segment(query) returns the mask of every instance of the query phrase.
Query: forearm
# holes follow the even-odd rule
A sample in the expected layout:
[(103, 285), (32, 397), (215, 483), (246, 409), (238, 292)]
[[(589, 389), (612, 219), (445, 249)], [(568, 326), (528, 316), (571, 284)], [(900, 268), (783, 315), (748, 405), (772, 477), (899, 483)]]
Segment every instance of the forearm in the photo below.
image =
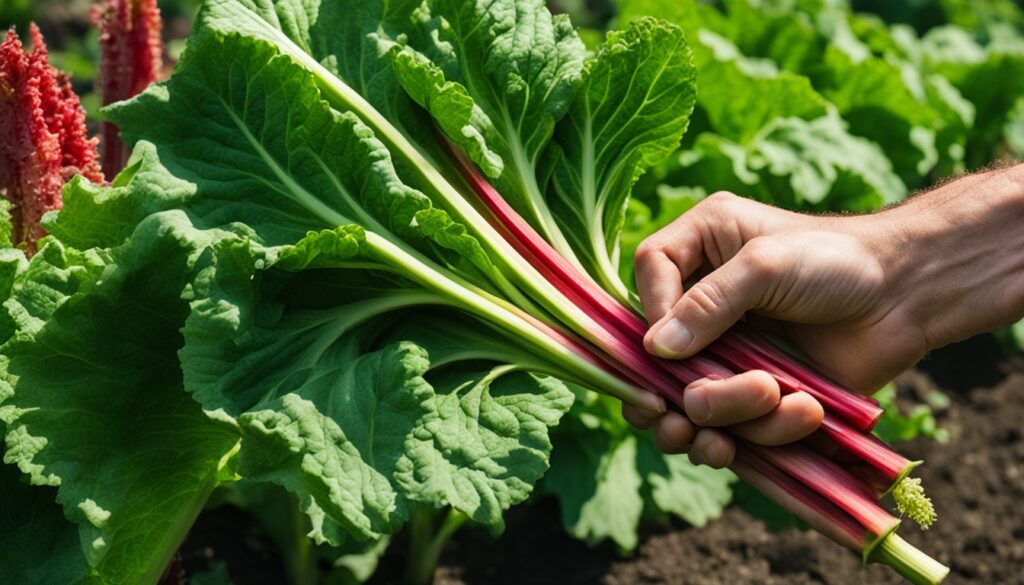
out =
[(928, 348), (935, 348), (982, 332), (1000, 328), (1024, 317), (1024, 164), (1013, 167), (968, 176), (916, 197), (874, 217), (889, 234), (885, 263), (890, 289), (902, 297), (901, 306), (923, 325)]

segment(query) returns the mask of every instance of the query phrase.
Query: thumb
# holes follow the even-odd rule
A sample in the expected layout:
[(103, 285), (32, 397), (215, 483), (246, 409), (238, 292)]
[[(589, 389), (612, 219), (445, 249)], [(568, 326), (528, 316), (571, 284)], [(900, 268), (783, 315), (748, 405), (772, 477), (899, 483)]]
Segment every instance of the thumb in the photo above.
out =
[(709, 344), (742, 318), (746, 311), (763, 307), (785, 261), (785, 255), (773, 253), (774, 246), (759, 238), (750, 241), (733, 258), (689, 288), (664, 317), (650, 328), (645, 338), (645, 347), (650, 352), (664, 358), (676, 359), (692, 356)]

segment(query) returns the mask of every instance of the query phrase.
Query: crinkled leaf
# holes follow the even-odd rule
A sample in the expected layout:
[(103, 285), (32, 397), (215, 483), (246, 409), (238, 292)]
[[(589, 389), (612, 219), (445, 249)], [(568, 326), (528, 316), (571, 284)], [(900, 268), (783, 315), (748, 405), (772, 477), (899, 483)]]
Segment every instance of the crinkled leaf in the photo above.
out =
[(340, 0), (207, 0), (196, 20), (196, 28), (225, 34), (236, 33), (278, 46), (284, 53), (308, 64), (315, 63), (350, 86), (378, 109), (397, 119), (408, 106), (408, 101), (401, 92), (391, 71), (390, 62), (382, 56), (393, 47), (394, 39), (409, 27), (413, 12), (420, 4), (420, 0), (392, 0), (386, 1)]
[(43, 226), (65, 244), (84, 250), (92, 248), (108, 248), (122, 244), (133, 232), (139, 223), (149, 215), (174, 207), (191, 198), (195, 191), (194, 185), (171, 174), (159, 161), (156, 149), (152, 143), (141, 141), (134, 146), (131, 160), (109, 187), (98, 185), (79, 175), (67, 183), (62, 191), (63, 203), (62, 213), (44, 216)]
[[(210, 226), (231, 224), (249, 229), (262, 243), (273, 245), (294, 244), (309, 231), (353, 223), (412, 248), (431, 251), (440, 261), (469, 274), (483, 274), (494, 282), (502, 279), (475, 238), (421, 192), (405, 184), (396, 173), (389, 151), (355, 113), (336, 111), (323, 99), (313, 76), (289, 56), (280, 55), (276, 46), (250, 38), (207, 31), (192, 42), (174, 78), (125, 103), (111, 107), (108, 112), (130, 143), (143, 139), (153, 144), (161, 166), (191, 187), (175, 201)], [(139, 180), (133, 183), (133, 197), (144, 200), (146, 191), (160, 190), (168, 178), (151, 164), (143, 164)], [(107, 197), (113, 200), (124, 199), (115, 188)]]
[(618, 242), (632, 185), (642, 173), (675, 151), (687, 126), (696, 98), (695, 69), (682, 30), (666, 22), (646, 18), (635, 21), (626, 31), (612, 31), (595, 59), (588, 62), (584, 85), (571, 106), (568, 115), (559, 122), (552, 151), (554, 171), (551, 189), (552, 208), (580, 258), (586, 259), (592, 273), (602, 275), (602, 281), (616, 282)]
[(42, 303), (22, 303), (18, 307), (50, 315), (47, 321), (30, 321), (4, 349), (10, 360), (9, 371), (16, 381), (15, 394), (4, 402), (4, 417), (8, 424), (6, 458), (31, 475), (33, 483), (58, 486), (58, 498), (67, 517), (79, 524), (81, 545), (93, 573), (105, 583), (139, 584), (156, 581), (216, 483), (223, 479), (221, 462), (238, 439), (233, 427), (206, 417), (182, 389), (181, 375), (175, 353), (183, 340), (178, 332), (188, 307), (179, 299), (190, 264), (200, 247), (183, 213), (154, 216), (140, 224), (130, 244), (116, 251), (115, 260), (88, 288), (66, 277), (69, 267), (51, 264), (53, 297)]
[(396, 75), (410, 96), (429, 111), (447, 137), (461, 147), (491, 177), (496, 187), (520, 213), (546, 230), (544, 198), (536, 174), (538, 162), (553, 133), (556, 122), (565, 114), (581, 80), (585, 50), (566, 15), (552, 16), (542, 0), (515, 0), (503, 3), (478, 0), (431, 0), (408, 39), (409, 45), (394, 55)]
[(498, 366), (492, 369), (473, 372), (440, 372), (430, 379), (437, 393), (427, 404), (428, 411), (414, 430), (398, 478), (412, 500), (430, 504), (446, 503), (478, 522), (485, 523), (496, 533), (504, 529), (503, 512), (529, 495), (535, 482), (547, 471), (552, 445), (547, 433), (572, 406), (573, 394), (560, 382), (549, 377), (517, 372), (513, 366)]
[[(360, 540), (396, 531), (409, 516), (408, 504), (393, 482), (396, 466), (404, 454), (404, 445), (421, 413), (421, 405), (433, 391), (422, 377), (430, 363), (424, 350), (412, 344), (393, 346), (361, 357), (358, 352), (359, 339), (351, 336), (318, 362), (316, 370), (297, 388), (261, 402), (239, 417), (245, 445), (240, 453), (240, 473), (254, 480), (276, 482), (296, 494), (307, 512), (312, 504)], [(314, 537), (337, 541), (319, 527), (314, 514)]]
[(666, 182), (677, 185), (715, 184), (717, 188), (728, 189), (791, 208), (869, 210), (899, 199), (906, 194), (906, 187), (892, 169), (891, 164), (876, 144), (848, 133), (837, 116), (827, 116), (811, 121), (789, 118), (776, 120), (747, 145), (736, 144), (719, 136), (705, 134), (698, 138), (693, 151), (683, 153), (680, 157), (681, 168), (667, 177)]
[[(154, 143), (162, 165), (177, 177), (195, 185), (196, 193), (187, 202), (192, 212), (212, 226), (238, 221), (253, 229), (262, 241), (275, 245), (294, 243), (311, 229), (355, 223), (406, 233), (416, 212), (429, 206), (429, 200), (412, 189), (401, 188), (391, 166), (388, 152), (354, 114), (334, 112), (322, 99), (315, 83), (306, 70), (268, 44), (237, 36), (222, 37), (210, 32), (192, 40), (177, 74), (170, 80), (108, 110), (109, 117), (120, 126), (125, 139), (132, 144), (141, 139)], [(380, 183), (394, 197), (363, 198), (363, 191), (353, 189), (349, 175)]]
[[(296, 246), (284, 248), (269, 273), (256, 268), (265, 259), (242, 243), (221, 248), (195, 281), (192, 311), (185, 329), (186, 345), (180, 354), (188, 388), (208, 411), (220, 410), (237, 419), (244, 435), (238, 470), (246, 478), (277, 483), (295, 493), (313, 521), (313, 536), (336, 543), (342, 538), (335, 525), (362, 540), (395, 532), (408, 517), (410, 501), (452, 507), (500, 531), (503, 511), (526, 497), (547, 466), (550, 444), (546, 432), (571, 405), (571, 395), (557, 382), (498, 370), (452, 370), (454, 361), (500, 359), (499, 341), (481, 344), (472, 335), (458, 342), (460, 324), (442, 323), (432, 335), (430, 327), (404, 327), (388, 333), (404, 308), (439, 303), (437, 296), (411, 287), (409, 280), (365, 270), (377, 259), (359, 227), (342, 228), (311, 234)], [(430, 375), (432, 358), (445, 368)], [(362, 264), (362, 274), (352, 271), (353, 263)]]

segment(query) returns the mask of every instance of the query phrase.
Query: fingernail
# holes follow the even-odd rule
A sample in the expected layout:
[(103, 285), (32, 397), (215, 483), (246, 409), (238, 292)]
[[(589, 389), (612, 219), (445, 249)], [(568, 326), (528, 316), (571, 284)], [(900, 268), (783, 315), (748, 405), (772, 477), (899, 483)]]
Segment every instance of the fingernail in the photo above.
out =
[[(708, 420), (711, 416), (710, 407), (706, 391), (699, 387), (689, 387), (684, 391), (684, 402), (686, 406), (686, 414), (692, 422), (699, 424)], [(686, 398), (685, 392), (689, 392), (692, 397)]]
[(677, 357), (690, 345), (693, 340), (693, 335), (678, 319), (674, 318), (663, 325), (657, 332), (652, 341), (653, 348), (656, 354), (665, 358), (672, 358)]

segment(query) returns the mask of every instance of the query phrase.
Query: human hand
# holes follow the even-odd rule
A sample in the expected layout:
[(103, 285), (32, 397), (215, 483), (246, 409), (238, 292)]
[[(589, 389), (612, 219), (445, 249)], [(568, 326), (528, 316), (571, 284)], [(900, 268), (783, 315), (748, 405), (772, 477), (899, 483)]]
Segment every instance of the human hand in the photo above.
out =
[[(643, 243), (636, 254), (637, 285), (651, 326), (644, 343), (649, 351), (666, 358), (691, 357), (745, 315), (761, 326), (787, 337), (825, 374), (852, 389), (864, 392), (876, 389), (922, 357), (927, 350), (1001, 323), (1024, 308), (1002, 298), (1007, 294), (978, 295), (972, 283), (1014, 273), (1013, 262), (1000, 262), (1001, 270), (972, 269), (971, 262), (993, 253), (991, 230), (1021, 232), (1005, 219), (1007, 205), (1020, 212), (1022, 185), (995, 171), (962, 179), (900, 207), (870, 216), (811, 216), (789, 212), (724, 193), (713, 195)], [(764, 372), (748, 372), (726, 380), (697, 382), (683, 392), (686, 417), (673, 413), (662, 415), (625, 406), (623, 415), (638, 428), (652, 427), (659, 447), (669, 453), (688, 450), (693, 461), (721, 467), (732, 461), (733, 443), (720, 427), (755, 442), (772, 445), (794, 441), (814, 431), (820, 423), (823, 409), (811, 398), (801, 393), (781, 397), (776, 382)], [(968, 189), (985, 189), (1003, 196), (953, 207), (948, 203)], [(980, 317), (963, 307), (986, 310), (989, 317)], [(958, 223), (955, 238), (950, 227), (954, 216)], [(938, 319), (936, 309), (947, 309)]]

